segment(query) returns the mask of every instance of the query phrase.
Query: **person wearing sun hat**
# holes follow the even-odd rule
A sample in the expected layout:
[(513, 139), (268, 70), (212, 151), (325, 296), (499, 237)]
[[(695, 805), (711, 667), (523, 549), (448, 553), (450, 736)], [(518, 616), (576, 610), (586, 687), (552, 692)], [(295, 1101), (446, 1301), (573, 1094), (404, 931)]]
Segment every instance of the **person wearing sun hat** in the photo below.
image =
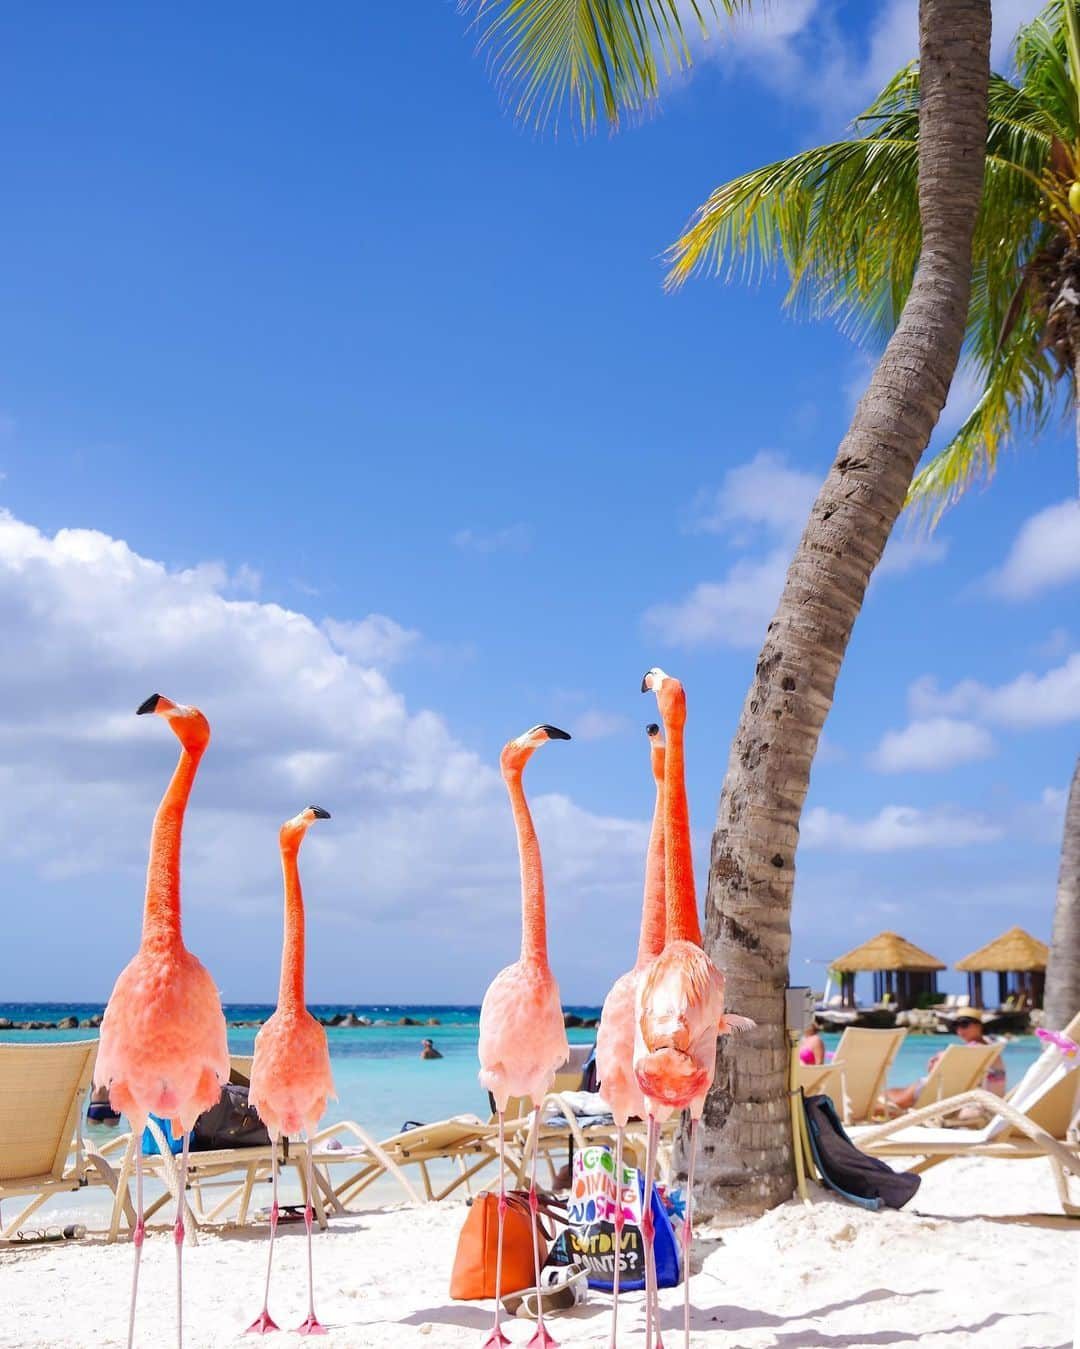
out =
[[(982, 1010), (971, 1007), (960, 1007), (952, 1010), (947, 1017), (955, 1034), (966, 1045), (984, 1046), (993, 1042), (984, 1032)], [(928, 1063), (926, 1075), (905, 1087), (889, 1088), (885, 1094), (891, 1104), (901, 1110), (911, 1109), (918, 1098), (927, 1078), (940, 1058), (940, 1053), (931, 1057)], [(1004, 1096), (1006, 1089), (1006, 1071), (1000, 1056), (990, 1068), (981, 1084), (983, 1088), (999, 1096)]]

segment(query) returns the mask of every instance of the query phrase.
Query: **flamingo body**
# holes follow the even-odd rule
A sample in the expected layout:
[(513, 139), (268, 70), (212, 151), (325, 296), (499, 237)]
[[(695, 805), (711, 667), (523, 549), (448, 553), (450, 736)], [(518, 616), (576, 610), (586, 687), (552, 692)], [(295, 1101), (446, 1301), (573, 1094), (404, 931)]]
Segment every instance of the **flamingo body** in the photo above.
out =
[(335, 1095), (326, 1033), (322, 1025), (304, 1008), (279, 1007), (260, 1029), (255, 1041), (255, 1053), (250, 1080), (249, 1101), (264, 1123), (272, 1139), (304, 1132), (312, 1135), (325, 1111), (328, 1100)]
[(144, 1127), (149, 1112), (179, 1122), (182, 1132), (189, 1132), (199, 1114), (218, 1103), (221, 1083), (228, 1080), (230, 1067), (225, 1024), (217, 988), (202, 963), (182, 945), (144, 945), (118, 977), (102, 1021), (95, 1076), (97, 1083), (108, 1086), (111, 1106), (127, 1115), (136, 1131)]
[(634, 1060), (634, 1074), (653, 1115), (652, 1103), (672, 1111), (687, 1108), (698, 1118), (715, 1074), (717, 1034), (727, 1025), (723, 1014), (724, 977), (701, 948), (687, 940), (670, 943), (644, 974), (638, 990)]
[(525, 959), (512, 963), (497, 974), (485, 994), (481, 1010), (479, 1032), (480, 1084), (493, 1095), (498, 1111), (504, 1111), (510, 1097), (529, 1096), (537, 1106), (551, 1088), (557, 1069), (568, 1060), (569, 1050), (557, 982), (547, 964)]
[(631, 1117), (644, 1118), (646, 1107), (634, 1070), (636, 1008), (641, 971), (636, 967), (617, 978), (604, 1002), (596, 1039), (596, 1063), (601, 1095), (610, 1108), (615, 1125), (624, 1128)]

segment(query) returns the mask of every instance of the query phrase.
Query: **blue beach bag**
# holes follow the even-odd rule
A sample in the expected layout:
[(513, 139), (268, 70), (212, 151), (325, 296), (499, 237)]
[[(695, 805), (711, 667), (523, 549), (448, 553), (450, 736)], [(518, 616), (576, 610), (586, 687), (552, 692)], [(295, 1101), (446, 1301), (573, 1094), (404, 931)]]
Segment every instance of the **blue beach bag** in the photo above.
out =
[[(575, 1153), (571, 1191), (567, 1204), (568, 1227), (564, 1240), (569, 1259), (583, 1263), (588, 1271), (588, 1287), (601, 1291), (612, 1291), (615, 1258), (620, 1262), (620, 1290), (637, 1290), (645, 1287), (645, 1251), (641, 1225), (644, 1201), (644, 1177), (637, 1168), (624, 1165), (620, 1184), (616, 1180), (614, 1155), (607, 1146), (591, 1146)], [(679, 1247), (668, 1212), (655, 1186), (651, 1206), (655, 1232), (654, 1247), (659, 1288), (677, 1287), (682, 1277)], [(614, 1216), (621, 1202), (624, 1220), (619, 1252), (616, 1256)]]
[[(183, 1143), (183, 1136), (175, 1139), (172, 1134), (170, 1120), (150, 1113), (149, 1117), (157, 1125), (172, 1155), (178, 1155), (182, 1151)], [(160, 1149), (156, 1138), (152, 1130), (148, 1126), (144, 1129), (141, 1144), (141, 1151), (143, 1156), (153, 1156), (160, 1155)]]

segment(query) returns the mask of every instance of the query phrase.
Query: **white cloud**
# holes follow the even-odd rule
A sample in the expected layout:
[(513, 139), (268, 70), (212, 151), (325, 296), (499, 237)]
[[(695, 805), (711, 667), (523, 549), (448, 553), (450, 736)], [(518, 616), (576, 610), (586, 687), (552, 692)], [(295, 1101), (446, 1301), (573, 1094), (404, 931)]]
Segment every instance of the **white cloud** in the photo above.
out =
[(335, 647), (359, 664), (383, 667), (397, 663), (413, 650), (421, 639), (421, 634), (413, 629), (408, 629), (383, 614), (372, 614), (359, 621), (341, 621), (327, 618), (323, 623), (323, 629)]
[(912, 722), (902, 730), (887, 732), (871, 758), (872, 766), (884, 773), (912, 771), (940, 771), (963, 763), (986, 758), (994, 752), (994, 742), (989, 732), (973, 723), (946, 717), (935, 717)]
[(988, 577), (989, 588), (1008, 599), (1021, 599), (1080, 578), (1080, 501), (1068, 499), (1040, 511), (1026, 520), (1019, 531), (1001, 568)]
[(805, 525), (812, 505), (822, 483), (818, 475), (789, 467), (783, 455), (773, 451), (759, 451), (751, 460), (727, 471), (719, 489), (700, 492), (693, 507), (692, 529), (745, 536), (747, 526), (759, 526), (773, 537), (796, 540)]
[[(865, 2), (850, 12), (861, 20), (851, 31), (844, 31), (836, 20), (835, 8), (820, 0), (787, 0), (782, 4), (769, 4), (752, 10), (736, 22), (733, 41), (712, 45), (709, 52), (722, 62), (748, 65), (764, 82), (789, 97), (816, 106), (830, 118), (847, 117), (862, 109), (898, 69), (918, 55), (918, 0), (886, 0), (875, 7), (868, 22), (861, 22), (870, 8)], [(1005, 71), (1009, 63), (1009, 48), (1018, 26), (1042, 11), (1046, 0), (994, 0), (991, 61), (995, 70)]]
[(1035, 727), (1063, 724), (1080, 718), (1080, 652), (1073, 652), (1062, 665), (1041, 675), (1025, 672), (1010, 682), (992, 688), (975, 680), (963, 680), (949, 689), (940, 689), (934, 677), (926, 676), (910, 685), (908, 696), (909, 709), (915, 717), (946, 716), (974, 716), (981, 720), (1016, 728)]
[(946, 558), (949, 545), (948, 540), (936, 535), (931, 536), (894, 532), (887, 544), (875, 575), (902, 575), (915, 568), (937, 564)]
[(653, 605), (644, 615), (644, 626), (649, 633), (672, 645), (725, 644), (738, 647), (754, 647), (760, 643), (766, 622), (774, 611), (784, 583), (789, 557), (787, 548), (773, 551), (761, 560), (740, 560), (730, 568), (724, 581), (699, 583), (685, 599), (674, 603)]
[(464, 552), (478, 554), (488, 554), (500, 551), (525, 552), (532, 544), (532, 529), (521, 522), (492, 531), (479, 531), (468, 528), (459, 530), (452, 536), (451, 541), (455, 547)]
[[(281, 900), (276, 827), (312, 800), (334, 815), (304, 848), (313, 966), (312, 997), (355, 996), (360, 988), (422, 997), (426, 970), (439, 967), (442, 996), (476, 998), (486, 976), (517, 949), (519, 891), (513, 830), (493, 743), (480, 755), (456, 740), (437, 712), (410, 709), (377, 665), (409, 643), (392, 619), (338, 627), (341, 648), (308, 616), (269, 602), (227, 597), (225, 569), (213, 565), (176, 572), (96, 530), (61, 530), (52, 538), (6, 514), (0, 514), (0, 610), (5, 659), (0, 663), (0, 850), (5, 858), (5, 897), (28, 944), (54, 949), (56, 977), (70, 980), (85, 968), (85, 952), (77, 940), (57, 951), (52, 933), (79, 930), (90, 907), (98, 911), (92, 969), (81, 986), (103, 992), (136, 943), (149, 820), (175, 758), (176, 743), (159, 720), (134, 717), (135, 706), (154, 690), (201, 706), (214, 734), (196, 785), (185, 841), (185, 907), (195, 949), (218, 975), (227, 996), (271, 995), (276, 984)], [(573, 745), (542, 750), (532, 771), (534, 809), (544, 850), (553, 952), (568, 991), (595, 995), (604, 974), (616, 974), (633, 948), (612, 952), (610, 970), (590, 968), (614, 907), (639, 884), (648, 824), (596, 815), (542, 785), (573, 779)], [(327, 923), (355, 929), (355, 940), (331, 942)], [(526, 708), (512, 735), (545, 713)], [(482, 952), (474, 947), (478, 924), (493, 935)]]
[(596, 710), (587, 710), (579, 715), (574, 716), (572, 729), (575, 738), (583, 740), (595, 740), (622, 734), (630, 727), (629, 719), (623, 716)]
[(948, 806), (921, 809), (909, 806), (889, 805), (882, 808), (876, 816), (863, 820), (819, 806), (805, 812), (799, 833), (802, 845), (809, 848), (873, 853), (942, 848), (959, 848), (993, 841), (1001, 836), (1001, 828), (980, 814)]

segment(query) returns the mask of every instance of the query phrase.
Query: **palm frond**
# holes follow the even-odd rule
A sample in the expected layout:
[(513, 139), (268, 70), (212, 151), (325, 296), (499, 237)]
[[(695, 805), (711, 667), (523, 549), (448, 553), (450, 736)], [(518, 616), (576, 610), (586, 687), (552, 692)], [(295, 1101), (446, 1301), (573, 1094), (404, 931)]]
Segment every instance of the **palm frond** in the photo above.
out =
[(1053, 410), (1059, 373), (1041, 344), (1040, 319), (1030, 306), (1023, 304), (1023, 316), (987, 377), (981, 397), (952, 439), (919, 471), (910, 488), (906, 505), (932, 530), (946, 509), (957, 501), (977, 479), (989, 480), (994, 475), (1000, 453), (1011, 445), (1022, 430), (1033, 436), (1044, 428)]
[(617, 126), (623, 113), (636, 113), (658, 96), (661, 73), (690, 66), (692, 57), (683, 23), (688, 16), (706, 37), (711, 21), (747, 8), (750, 0), (460, 0), (460, 9), (475, 16), (480, 48), (486, 52), (499, 86), (517, 118), (540, 128), (569, 112), (586, 132), (593, 130), (600, 116)]

